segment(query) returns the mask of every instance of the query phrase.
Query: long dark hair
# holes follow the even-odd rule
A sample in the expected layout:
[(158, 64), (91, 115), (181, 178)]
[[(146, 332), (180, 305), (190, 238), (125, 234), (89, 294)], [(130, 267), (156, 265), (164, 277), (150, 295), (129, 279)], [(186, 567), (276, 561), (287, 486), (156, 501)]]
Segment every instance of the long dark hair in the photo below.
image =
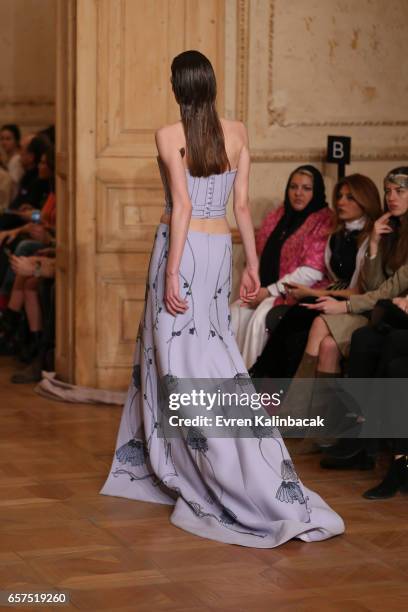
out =
[[(384, 264), (395, 272), (400, 267), (408, 262), (408, 211), (399, 218), (394, 217), (394, 231), (383, 236), (380, 243), (380, 247)], [(384, 187), (387, 182), (400, 185), (401, 187), (408, 188), (408, 166), (396, 168), (390, 171), (386, 176), (384, 180)], [(384, 209), (388, 212), (388, 207), (385, 195), (384, 198)]]
[(187, 165), (191, 175), (206, 177), (212, 174), (219, 174), (230, 168), (225, 146), (225, 142), (221, 124), (215, 107), (216, 93), (216, 81), (213, 68), (209, 60), (201, 53), (195, 50), (191, 50), (182, 53), (174, 58), (171, 67), (171, 79), (173, 90), (176, 100), (180, 107), (181, 119), (184, 129), (186, 141), (186, 157)]
[(345, 223), (338, 218), (337, 209), (337, 201), (339, 197), (340, 191), (343, 186), (347, 186), (349, 189), (353, 198), (363, 211), (367, 219), (365, 226), (359, 235), (357, 242), (360, 245), (371, 231), (374, 224), (381, 214), (381, 201), (379, 192), (375, 184), (370, 178), (358, 173), (354, 173), (339, 180), (335, 186), (333, 192), (333, 207), (335, 218), (333, 233), (344, 230)]

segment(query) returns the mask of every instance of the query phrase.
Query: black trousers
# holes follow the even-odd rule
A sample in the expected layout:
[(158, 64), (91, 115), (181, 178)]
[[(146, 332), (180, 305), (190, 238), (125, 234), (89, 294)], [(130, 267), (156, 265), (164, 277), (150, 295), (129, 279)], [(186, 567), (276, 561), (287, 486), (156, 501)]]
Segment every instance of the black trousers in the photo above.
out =
[[(354, 332), (351, 341), (349, 364), (348, 371), (349, 377), (364, 378), (378, 377), (383, 378), (408, 378), (408, 330), (395, 329), (386, 334), (381, 333), (373, 327), (365, 327)], [(389, 441), (394, 454), (408, 454), (408, 438), (395, 438)]]
[[(252, 375), (256, 377), (273, 378), (291, 378), (295, 375), (307, 344), (308, 337), (310, 329), (314, 320), (320, 313), (316, 311), (309, 310), (299, 305), (294, 305), (288, 309), (279, 322), (270, 333), (267, 343), (262, 353), (258, 358), (251, 370)], [(266, 318), (266, 325), (268, 329), (268, 318), (277, 309), (272, 309)]]

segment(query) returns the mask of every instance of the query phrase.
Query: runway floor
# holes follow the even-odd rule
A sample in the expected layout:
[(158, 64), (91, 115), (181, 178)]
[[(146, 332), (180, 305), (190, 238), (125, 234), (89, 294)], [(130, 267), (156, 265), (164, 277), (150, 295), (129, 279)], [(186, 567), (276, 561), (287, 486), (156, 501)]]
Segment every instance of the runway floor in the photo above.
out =
[(8, 381), (15, 362), (0, 358), (1, 452), (0, 475), (0, 589), (17, 592), (44, 591), (57, 587), (70, 592), (70, 605), (53, 607), (40, 606), (20, 608), (26, 610), (91, 610), (95, 612), (158, 612), (166, 610), (184, 612), (230, 611), (235, 612), (307, 611), (348, 612), (407, 610), (408, 589), (408, 497), (398, 496), (392, 500), (373, 502), (362, 499), (361, 493), (380, 479), (385, 465), (372, 472), (327, 472), (318, 468), (318, 456), (296, 457), (296, 465), (304, 482), (319, 492), (345, 519), (346, 535), (320, 543), (309, 544), (293, 541), (277, 549), (261, 550), (230, 546), (194, 537), (169, 524), (169, 507), (97, 495), (110, 465), (121, 409), (117, 407), (70, 405), (43, 399), (33, 392), (33, 385), (12, 385)]

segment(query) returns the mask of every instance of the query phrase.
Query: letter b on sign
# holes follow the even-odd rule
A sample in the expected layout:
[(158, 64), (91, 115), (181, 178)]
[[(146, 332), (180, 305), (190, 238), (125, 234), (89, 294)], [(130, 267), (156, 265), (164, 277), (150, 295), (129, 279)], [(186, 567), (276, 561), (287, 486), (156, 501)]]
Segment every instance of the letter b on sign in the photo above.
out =
[(350, 137), (342, 136), (328, 136), (327, 157), (327, 162), (340, 164), (342, 165), (346, 165), (350, 163), (351, 139)]

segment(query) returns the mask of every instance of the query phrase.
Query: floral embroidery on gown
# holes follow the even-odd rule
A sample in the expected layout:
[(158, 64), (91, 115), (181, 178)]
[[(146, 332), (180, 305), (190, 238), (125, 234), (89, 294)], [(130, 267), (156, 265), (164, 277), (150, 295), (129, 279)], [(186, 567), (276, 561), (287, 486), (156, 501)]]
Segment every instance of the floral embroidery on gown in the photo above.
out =
[[(181, 378), (238, 379), (248, 377), (232, 331), (229, 304), (231, 292), (232, 254), (231, 236), (189, 231), (180, 265), (180, 292), (182, 298), (187, 298), (189, 307), (185, 313), (174, 317), (167, 312), (163, 302), (166, 263), (169, 246), (169, 226), (160, 223), (156, 234), (147, 279), (145, 306), (137, 337), (132, 378), (123, 412), (112, 467), (101, 494), (174, 505), (171, 520), (173, 524), (197, 535), (227, 543), (264, 548), (276, 546), (293, 538), (309, 541), (322, 540), (344, 532), (343, 520), (315, 493), (306, 488), (301, 482), (282, 439), (276, 431), (261, 427), (254, 429), (254, 438), (212, 438), (199, 428), (178, 428), (176, 437), (168, 438), (161, 429), (157, 388), (157, 380), (164, 381), (167, 387)], [(205, 178), (192, 177), (186, 170), (189, 193), (195, 218), (224, 216), (226, 204), (235, 178), (234, 170)], [(169, 192), (162, 172), (166, 196), (167, 210), (171, 209)]]

